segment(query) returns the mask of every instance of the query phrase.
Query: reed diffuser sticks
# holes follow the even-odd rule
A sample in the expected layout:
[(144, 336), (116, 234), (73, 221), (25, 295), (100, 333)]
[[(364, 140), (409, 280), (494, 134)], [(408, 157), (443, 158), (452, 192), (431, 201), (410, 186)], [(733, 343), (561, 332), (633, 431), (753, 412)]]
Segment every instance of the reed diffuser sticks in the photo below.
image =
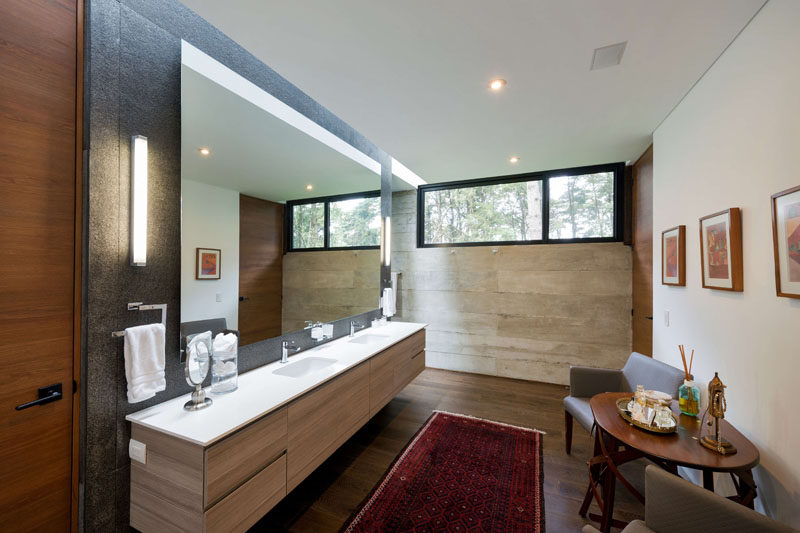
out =
[(691, 373), (693, 362), (694, 349), (693, 348), (689, 360), (688, 367), (687, 364), (687, 358), (685, 354), (685, 350), (684, 345), (680, 344), (682, 345), (678, 345), (681, 355), (685, 374), (687, 382), (692, 380)]
[(699, 391), (694, 385), (691, 372), (693, 364), (694, 348), (688, 359), (688, 365), (684, 345), (678, 345), (680, 351), (685, 374), (685, 381), (679, 390), (679, 405), (682, 412), (695, 417), (699, 412)]

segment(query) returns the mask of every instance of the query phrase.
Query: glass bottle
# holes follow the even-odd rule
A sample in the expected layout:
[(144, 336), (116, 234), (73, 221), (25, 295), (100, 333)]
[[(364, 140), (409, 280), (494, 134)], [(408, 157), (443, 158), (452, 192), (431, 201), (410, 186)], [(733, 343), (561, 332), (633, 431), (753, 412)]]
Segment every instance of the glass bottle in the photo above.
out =
[(700, 409), (700, 391), (693, 380), (684, 380), (684, 383), (679, 388), (678, 394), (679, 398), (679, 408), (682, 413), (691, 416), (698, 416)]

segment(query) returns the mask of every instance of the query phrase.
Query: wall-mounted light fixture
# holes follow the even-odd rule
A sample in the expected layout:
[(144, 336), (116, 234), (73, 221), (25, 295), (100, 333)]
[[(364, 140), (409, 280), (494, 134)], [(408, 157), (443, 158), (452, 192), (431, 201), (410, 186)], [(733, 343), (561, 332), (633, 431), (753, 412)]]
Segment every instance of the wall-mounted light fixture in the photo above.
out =
[(381, 251), (381, 256), (382, 264), (388, 268), (391, 264), (391, 217), (386, 216), (383, 220), (382, 228)]
[(130, 194), (131, 200), (130, 211), (131, 215), (130, 228), (131, 242), (130, 240), (131, 262), (132, 266), (146, 266), (147, 240), (147, 212), (148, 190), (148, 142), (146, 137), (137, 134), (131, 138), (131, 187)]

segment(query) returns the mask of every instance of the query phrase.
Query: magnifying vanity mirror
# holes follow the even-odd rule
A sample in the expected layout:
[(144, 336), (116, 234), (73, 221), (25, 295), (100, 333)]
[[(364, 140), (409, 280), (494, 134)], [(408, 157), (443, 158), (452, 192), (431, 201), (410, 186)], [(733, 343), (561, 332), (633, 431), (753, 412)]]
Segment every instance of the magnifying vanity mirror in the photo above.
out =
[(211, 399), (206, 397), (202, 385), (209, 371), (211, 352), (211, 340), (210, 333), (202, 333), (200, 334), (190, 335), (187, 339), (185, 371), (185, 376), (188, 384), (196, 389), (191, 393), (191, 399), (184, 405), (184, 409), (192, 411), (200, 410), (209, 406), (213, 403)]
[(308, 323), (320, 325), (376, 309), (380, 295), (380, 164), (214, 59), (183, 42), (181, 89), (182, 152), (181, 167), (182, 224), (181, 277), (181, 331), (184, 336), (194, 333), (232, 331), (238, 335), (240, 347), (303, 329)]

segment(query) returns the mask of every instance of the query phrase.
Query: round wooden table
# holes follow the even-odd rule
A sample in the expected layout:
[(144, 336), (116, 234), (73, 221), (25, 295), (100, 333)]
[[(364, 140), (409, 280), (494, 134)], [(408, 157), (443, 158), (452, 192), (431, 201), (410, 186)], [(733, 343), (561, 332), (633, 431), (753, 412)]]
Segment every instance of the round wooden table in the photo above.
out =
[(709, 425), (701, 426), (701, 418), (680, 414), (677, 401), (673, 400), (671, 407), (678, 420), (677, 432), (669, 434), (652, 433), (636, 427), (624, 420), (617, 411), (616, 402), (619, 398), (632, 397), (632, 393), (622, 393), (604, 393), (594, 396), (589, 402), (595, 418), (595, 435), (594, 456), (588, 462), (590, 483), (580, 511), (581, 517), (586, 515), (593, 496), (602, 510), (602, 515), (589, 514), (590, 519), (599, 521), (601, 531), (606, 532), (612, 527), (623, 527), (627, 524), (613, 518), (614, 493), (616, 481), (620, 481), (640, 502), (644, 503), (644, 497), (620, 472), (618, 468), (621, 464), (644, 457), (676, 475), (678, 466), (702, 470), (704, 487), (713, 491), (713, 472), (729, 472), (738, 492), (732, 499), (752, 508), (756, 492), (751, 469), (759, 463), (759, 452), (753, 444), (725, 420), (721, 421), (721, 435), (736, 447), (737, 453), (729, 455), (721, 455), (700, 445), (699, 437), (713, 432)]

